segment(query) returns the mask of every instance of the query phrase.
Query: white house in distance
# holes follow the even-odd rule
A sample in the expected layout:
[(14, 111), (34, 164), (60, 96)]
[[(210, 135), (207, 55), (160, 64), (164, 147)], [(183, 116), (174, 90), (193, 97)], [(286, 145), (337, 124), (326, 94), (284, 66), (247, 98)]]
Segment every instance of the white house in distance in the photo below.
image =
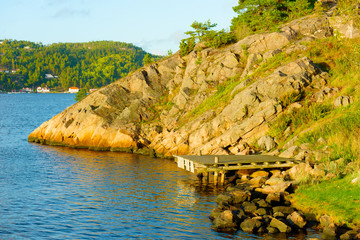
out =
[(54, 78), (55, 77), (51, 74), (45, 74), (45, 78), (48, 79)]
[(79, 92), (80, 89), (76, 87), (70, 87), (69, 89), (69, 93), (75, 93)]

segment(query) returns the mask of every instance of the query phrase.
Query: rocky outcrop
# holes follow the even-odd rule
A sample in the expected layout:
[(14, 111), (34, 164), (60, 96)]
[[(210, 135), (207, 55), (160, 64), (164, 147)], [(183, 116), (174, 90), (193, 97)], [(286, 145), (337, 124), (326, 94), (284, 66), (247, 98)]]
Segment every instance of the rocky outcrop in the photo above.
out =
[[(332, 29), (327, 17), (309, 16), (284, 25), (279, 32), (255, 34), (225, 48), (219, 49), (197, 49), (184, 58), (176, 54), (157, 63), (146, 66), (111, 84), (93, 93), (41, 125), (29, 135), (28, 140), (45, 144), (60, 145), (98, 150), (131, 151), (162, 156), (171, 156), (175, 154), (196, 154), (200, 151), (204, 154), (247, 154), (252, 152), (251, 143), (265, 135), (270, 123), (284, 111), (284, 107), (281, 103), (282, 98), (294, 92), (303, 91), (322, 78), (323, 74), (317, 66), (309, 59), (301, 56), (293, 62), (285, 63), (264, 75), (260, 74), (253, 76), (258, 69), (282, 52), (287, 54), (307, 48), (300, 42), (332, 35)], [(276, 146), (276, 140), (264, 139), (260, 144), (267, 152)]]

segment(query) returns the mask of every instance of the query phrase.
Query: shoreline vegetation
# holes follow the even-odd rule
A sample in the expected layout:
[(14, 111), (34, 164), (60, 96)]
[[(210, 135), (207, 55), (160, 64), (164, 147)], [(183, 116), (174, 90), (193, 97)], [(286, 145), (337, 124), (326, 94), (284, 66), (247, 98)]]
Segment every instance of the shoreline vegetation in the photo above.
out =
[[(216, 25), (209, 21), (204, 23), (194, 22), (191, 26), (193, 30), (186, 33), (189, 37), (181, 41), (179, 52), (155, 63), (149, 63), (123, 78), (91, 94), (42, 125), (29, 135), (28, 141), (51, 145), (57, 145), (94, 150), (127, 151), (159, 157), (169, 157), (173, 155), (196, 154), (201, 151), (205, 155), (250, 154), (268, 154), (303, 161), (299, 166), (283, 172), (262, 172), (260, 176), (250, 176), (254, 173), (237, 173), (236, 177), (228, 180), (233, 184), (218, 199), (218, 208), (210, 215), (215, 225), (229, 223), (230, 227), (214, 227), (215, 230), (233, 232), (239, 229), (250, 232), (264, 233), (287, 232), (291, 230), (313, 226), (322, 228), (324, 239), (360, 239), (360, 221), (359, 217), (360, 201), (360, 141), (358, 137), (360, 132), (359, 73), (360, 61), (359, 2), (347, 0), (330, 1), (313, 1), (307, 0), (285, 1), (245, 0), (233, 9), (239, 15), (232, 21), (231, 32), (211, 30)], [(264, 189), (273, 189), (273, 192), (264, 193)], [(267, 200), (271, 193), (274, 199)]]
[(98, 41), (83, 43), (56, 43), (48, 45), (26, 41), (22, 41), (7, 39), (0, 41), (0, 90), (7, 92), (24, 90), (34, 92), (38, 88), (45, 88), (49, 91), (58, 91), (62, 92), (71, 87), (76, 87), (90, 91), (90, 89), (96, 89), (109, 84), (123, 77), (148, 63), (161, 59), (162, 57), (147, 53), (140, 48), (128, 43), (109, 41)]

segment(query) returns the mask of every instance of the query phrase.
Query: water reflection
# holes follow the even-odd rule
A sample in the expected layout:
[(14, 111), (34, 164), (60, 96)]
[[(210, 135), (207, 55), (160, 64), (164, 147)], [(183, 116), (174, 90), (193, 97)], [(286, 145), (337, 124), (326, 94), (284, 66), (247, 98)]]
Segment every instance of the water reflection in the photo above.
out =
[(177, 168), (173, 161), (146, 157), (123, 153), (99, 152), (29, 144), (26, 139), (29, 133), (42, 123), (61, 111), (74, 102), (73, 96), (68, 94), (2, 94), (0, 100), (0, 239), (132, 239), (136, 238), (151, 239), (277, 239), (246, 234), (239, 231), (236, 235), (222, 234), (211, 231), (208, 216), (215, 203), (215, 197), (221, 189), (196, 184), (196, 177), (192, 174)]
[[(46, 156), (47, 161), (45, 165), (48, 170), (43, 173), (50, 177), (49, 184), (42, 183), (41, 192), (42, 196), (55, 192), (56, 194), (52, 196), (46, 211), (51, 213), (55, 211), (53, 217), (58, 217), (57, 209), (64, 208), (64, 213), (72, 222), (72, 226), (77, 225), (98, 229), (102, 234), (121, 230), (121, 235), (125, 234), (129, 237), (139, 237), (146, 231), (147, 236), (156, 235), (185, 237), (206, 236), (210, 237), (215, 235), (210, 229), (210, 222), (208, 218), (209, 211), (214, 203), (214, 196), (204, 194), (204, 189), (192, 183), (198, 181), (194, 175), (178, 168), (172, 160), (158, 159), (126, 153), (101, 152), (35, 145), (31, 145), (35, 150)], [(83, 218), (88, 219), (84, 223)]]
[[(124, 238), (169, 238), (177, 239), (181, 238), (234, 239), (305, 239), (309, 236), (299, 234), (292, 236), (281, 235), (261, 236), (243, 233), (239, 231), (236, 235), (216, 233), (210, 230), (211, 223), (208, 218), (209, 213), (215, 205), (215, 198), (223, 189), (199, 184), (196, 176), (178, 168), (172, 160), (160, 159), (126, 153), (110, 152), (98, 152), (58, 147), (43, 146), (35, 144), (31, 146), (48, 161), (43, 162), (44, 169), (40, 169), (39, 172), (46, 175), (48, 179), (40, 184), (36, 194), (45, 198), (44, 204), (48, 207), (42, 210), (40, 205), (36, 211), (40, 214), (32, 217), (42, 220), (36, 223), (40, 226), (44, 225), (46, 229), (53, 228), (57, 236), (63, 231), (70, 235), (60, 235), (68, 237), (81, 236), (81, 238), (98, 236), (105, 237), (114, 236)], [(55, 219), (60, 221), (56, 228), (52, 224)], [(76, 234), (71, 236), (71, 232), (76, 227)]]

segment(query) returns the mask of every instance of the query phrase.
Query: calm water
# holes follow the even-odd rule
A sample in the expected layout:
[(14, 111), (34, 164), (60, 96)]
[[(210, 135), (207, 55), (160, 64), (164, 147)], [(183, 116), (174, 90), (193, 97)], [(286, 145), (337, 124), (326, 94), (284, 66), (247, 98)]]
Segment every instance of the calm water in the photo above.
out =
[[(208, 189), (198, 186), (193, 175), (177, 168), (173, 161), (130, 154), (105, 152), (96, 152), (58, 147), (51, 147), (28, 143), (27, 138), (30, 132), (42, 123), (74, 103), (74, 95), (68, 94), (0, 94), (0, 239), (161, 239), (279, 239), (279, 237), (259, 237), (238, 232), (235, 236), (211, 231), (208, 216), (214, 206), (216, 195), (220, 190)], [(297, 239), (305, 239), (304, 235), (290, 238)]]

